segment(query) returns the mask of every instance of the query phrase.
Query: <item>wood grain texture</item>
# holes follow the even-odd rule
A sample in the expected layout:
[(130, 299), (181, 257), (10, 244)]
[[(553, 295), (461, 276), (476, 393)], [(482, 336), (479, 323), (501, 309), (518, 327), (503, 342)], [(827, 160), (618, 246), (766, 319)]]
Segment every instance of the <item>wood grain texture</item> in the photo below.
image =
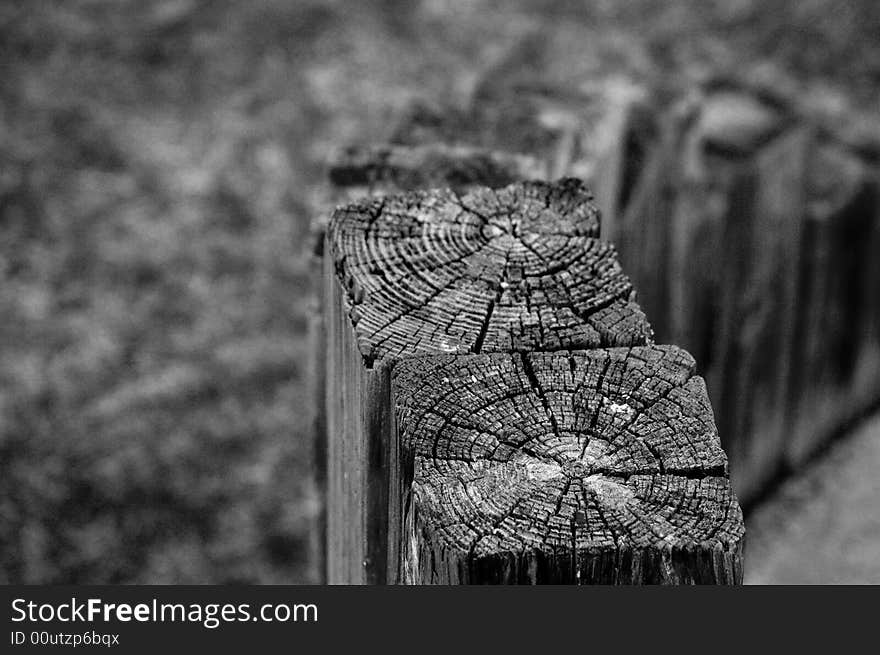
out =
[(390, 436), (395, 432), (390, 407), (390, 380), (388, 366), (365, 367), (347, 316), (347, 300), (333, 270), (332, 260), (325, 257), (324, 304), (326, 327), (326, 381), (325, 388), (327, 463), (327, 581), (332, 584), (381, 584), (386, 582), (387, 556), (386, 528), (388, 507)]
[[(328, 228), (324, 275), (328, 333), (327, 392), (329, 455), (328, 573), (330, 582), (417, 582), (466, 583), (489, 582), (740, 583), (742, 525), (702, 379), (694, 375), (691, 356), (675, 348), (650, 347), (650, 330), (610, 246), (598, 239), (599, 217), (588, 190), (574, 179), (554, 183), (519, 183), (500, 189), (479, 188), (461, 195), (449, 189), (372, 198), (337, 209)], [(474, 543), (450, 543), (435, 535), (452, 525), (442, 512), (488, 514), (476, 519), (494, 527), (478, 541), (499, 545), (484, 552)], [(547, 525), (518, 521), (505, 537), (497, 532), (512, 508), (495, 517), (496, 509), (542, 498), (550, 493), (558, 514), (542, 515)], [(418, 405), (434, 418), (412, 429), (411, 415), (393, 411)], [(543, 532), (548, 551), (533, 540), (513, 553), (512, 542)], [(479, 503), (465, 480), (484, 480)], [(449, 384), (464, 396), (451, 398), (436, 395)], [(606, 532), (582, 527), (602, 516)], [(541, 484), (518, 484), (523, 469)], [(462, 538), (471, 524), (464, 520), (457, 535)], [(518, 431), (511, 441), (498, 431)], [(445, 442), (445, 431), (463, 431)], [(447, 407), (456, 417), (436, 414)], [(565, 349), (564, 356), (541, 352)]]
[(727, 461), (719, 442), (703, 380), (694, 374), (694, 360), (679, 348), (664, 346), (546, 354), (429, 357), (406, 360), (394, 368), (393, 381), (403, 463), (412, 468), (412, 492), (403, 526), (396, 528), (405, 552), (403, 578), (408, 583), (736, 583), (741, 580), (742, 520), (727, 478)]
[(328, 235), (333, 260), (348, 297), (359, 347), (367, 362), (421, 353), (514, 351), (644, 344), (651, 338), (650, 326), (634, 300), (633, 288), (621, 269), (612, 246), (597, 239), (599, 220), (591, 195), (579, 181), (565, 180), (558, 183), (519, 183), (499, 190), (479, 189), (461, 196), (450, 190), (412, 193), (350, 205), (335, 212)]
[[(418, 466), (403, 441), (369, 428), (369, 415), (381, 415), (384, 427), (394, 424), (387, 374), (408, 358), (453, 353), (461, 360), (514, 351), (529, 360), (534, 352), (603, 348), (650, 342), (651, 332), (632, 294), (633, 284), (660, 340), (678, 343), (694, 353), (707, 380), (739, 497), (753, 499), (781, 465), (797, 466), (843, 424), (876, 401), (880, 380), (880, 260), (873, 256), (880, 242), (876, 158), (843, 120), (820, 126), (817, 146), (811, 110), (784, 86), (743, 79), (709, 79), (683, 101), (662, 105), (646, 86), (603, 77), (574, 87), (540, 74), (549, 51), (538, 35), (516, 44), (479, 78), (464, 108), (416, 105), (392, 131), (389, 145), (349, 148), (330, 167), (336, 204), (342, 204), (329, 240), (328, 296), (335, 304), (336, 334), (354, 383), (333, 377), (325, 386), (354, 395), (337, 407), (358, 443), (355, 459), (342, 474), (351, 502), (343, 529), (363, 558), (351, 575), (398, 582), (408, 545), (394, 530), (423, 537), (416, 512), (405, 504)], [(554, 569), (543, 560), (490, 555), (475, 569), (463, 568), (448, 549), (427, 575), (423, 558), (412, 574), (427, 579), (532, 581)], [(510, 184), (531, 178), (550, 179), (567, 175), (588, 180), (606, 214), (600, 233), (589, 227), (589, 212), (558, 229), (548, 226), (582, 201), (556, 211), (540, 183)], [(635, 580), (641, 573), (622, 574), (595, 550), (592, 581), (615, 570), (616, 581)], [(377, 519), (391, 538), (382, 546), (371, 541)], [(615, 252), (598, 237), (614, 239), (622, 266), (633, 279), (622, 277)], [(554, 553), (578, 570), (578, 554)], [(448, 190), (400, 195), (402, 191), (450, 186)], [(607, 302), (627, 308), (606, 318)]]
[(533, 351), (617, 345), (641, 345), (650, 342), (650, 327), (635, 302), (631, 285), (620, 269), (611, 246), (598, 240), (599, 215), (582, 183), (566, 179), (558, 183), (519, 183), (495, 190), (483, 186), (460, 195), (449, 188), (370, 198), (337, 209), (329, 225), (324, 263), (324, 302), (327, 334), (326, 393), (328, 448), (328, 579), (332, 582), (394, 582), (397, 570), (397, 541), (387, 539), (387, 525), (400, 514), (400, 472), (395, 463), (396, 437), (388, 417), (392, 403), (383, 372), (403, 358), (426, 354)]
[[(324, 280), (328, 331), (327, 394), (329, 449), (328, 580), (372, 583), (421, 582), (469, 583), (490, 582), (737, 583), (741, 581), (741, 515), (727, 479), (727, 460), (721, 451), (702, 379), (693, 376), (693, 360), (682, 351), (650, 347), (652, 332), (610, 244), (599, 239), (600, 221), (591, 193), (576, 179), (555, 182), (520, 182), (501, 188), (442, 189), (369, 197), (336, 209), (326, 233)], [(449, 496), (419, 504), (415, 496), (438, 485), (449, 490), (447, 475), (469, 475), (464, 461), (439, 462), (434, 444), (431, 461), (417, 452), (393, 409), (399, 395), (436, 403), (434, 384), (411, 379), (390, 389), (387, 376), (414, 365), (418, 371), (448, 360), (460, 365), (473, 359), (477, 368), (460, 381), (471, 397), (484, 397), (489, 377), (511, 403), (525, 398), (517, 385), (525, 384), (532, 396), (515, 416), (525, 432), (543, 431), (542, 456), (524, 464), (550, 485), (536, 494), (557, 492), (569, 523), (547, 516), (555, 531), (550, 554), (539, 548), (478, 553), (474, 544), (455, 546), (431, 540), (442, 511), (460, 511)], [(505, 444), (494, 452), (503, 459), (487, 465), (486, 503), (502, 506), (523, 490), (514, 482), (528, 453)], [(606, 443), (606, 462), (592, 469), (572, 455), (580, 447), (589, 461)], [(557, 374), (569, 376), (568, 399), (560, 401), (551, 389)], [(613, 517), (604, 534), (581, 526), (603, 513)], [(498, 428), (506, 408), (494, 406), (479, 418)], [(445, 559), (445, 575), (425, 567), (428, 555)], [(360, 183), (383, 177), (374, 171), (365, 179), (346, 170), (341, 179)], [(518, 374), (493, 368), (508, 359), (522, 366)], [(572, 385), (582, 358), (592, 358), (576, 388)], [(607, 408), (626, 425), (608, 423)], [(547, 460), (549, 449), (558, 448), (560, 460)], [(581, 402), (580, 417), (567, 410)], [(559, 357), (541, 353), (562, 350), (569, 354)], [(651, 390), (663, 389), (650, 405)], [(591, 396), (586, 379), (596, 383)], [(590, 430), (605, 430), (604, 439)]]
[(339, 574), (328, 575), (326, 555), (328, 551), (326, 499), (328, 456), (326, 392), (328, 388), (326, 366), (328, 349), (325, 298), (333, 295), (322, 287), (325, 232), (334, 207), (369, 197), (377, 197), (421, 188), (448, 187), (460, 192), (476, 186), (497, 187), (528, 178), (546, 176), (545, 168), (531, 157), (497, 152), (466, 146), (453, 147), (441, 143), (421, 146), (353, 146), (338, 153), (328, 165), (328, 182), (313, 201), (314, 209), (307, 252), (312, 268), (311, 279), (317, 284), (312, 290), (312, 309), (309, 322), (310, 415), (308, 419), (313, 437), (313, 479), (318, 507), (313, 521), (312, 558), (322, 582)]

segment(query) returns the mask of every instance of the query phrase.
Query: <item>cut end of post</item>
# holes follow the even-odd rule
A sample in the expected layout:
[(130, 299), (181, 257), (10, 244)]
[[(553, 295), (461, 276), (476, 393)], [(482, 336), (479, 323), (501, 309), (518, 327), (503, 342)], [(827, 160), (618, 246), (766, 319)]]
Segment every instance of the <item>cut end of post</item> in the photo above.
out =
[(635, 301), (632, 285), (621, 269), (613, 246), (598, 239), (599, 213), (587, 188), (579, 180), (567, 179), (555, 183), (535, 182), (516, 183), (500, 189), (477, 187), (461, 195), (450, 189), (406, 193), (367, 200), (338, 208), (332, 218), (327, 241), (362, 355), (367, 362), (424, 354), (529, 351), (641, 345), (651, 343), (651, 327)]
[(675, 346), (651, 346), (566, 353), (505, 354), (420, 358), (400, 363), (394, 370), (395, 406), (404, 460), (413, 462), (412, 494), (406, 519), (404, 580), (413, 583), (740, 583), (743, 517), (727, 476), (727, 458), (721, 449), (703, 379), (695, 375), (693, 358)]

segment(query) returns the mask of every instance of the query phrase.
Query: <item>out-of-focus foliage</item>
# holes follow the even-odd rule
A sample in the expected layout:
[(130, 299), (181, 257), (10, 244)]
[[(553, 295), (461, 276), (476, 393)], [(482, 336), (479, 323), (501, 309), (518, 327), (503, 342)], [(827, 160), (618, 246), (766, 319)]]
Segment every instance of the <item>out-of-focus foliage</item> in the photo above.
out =
[[(396, 111), (410, 98), (462, 99), (481, 71), (499, 61), (516, 40), (531, 33), (563, 44), (560, 57), (543, 63), (556, 78), (594, 66), (619, 67), (639, 76), (771, 62), (800, 78), (839, 87), (854, 102), (876, 106), (880, 74), (880, 6), (873, 2), (787, 1), (777, 2), (537, 2), (198, 0), (6, 0), (0, 8), (0, 582), (292, 582), (312, 579), (306, 558), (311, 500), (304, 381), (307, 268), (302, 252), (310, 195), (321, 179), (321, 158), (333, 145), (376, 138)], [(590, 52), (602, 52), (601, 62), (584, 62)]]

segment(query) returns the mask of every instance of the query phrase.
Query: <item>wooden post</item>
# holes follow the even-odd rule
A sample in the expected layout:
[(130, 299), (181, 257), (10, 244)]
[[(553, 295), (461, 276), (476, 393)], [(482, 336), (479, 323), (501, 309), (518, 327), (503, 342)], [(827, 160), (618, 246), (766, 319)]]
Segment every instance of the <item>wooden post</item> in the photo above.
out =
[[(601, 236), (614, 242), (659, 340), (679, 344), (694, 354), (708, 386), (740, 499), (751, 502), (784, 467), (795, 467), (861, 412), (880, 402), (880, 349), (877, 345), (878, 258), (869, 255), (877, 249), (878, 130), (876, 121), (855, 120), (844, 111), (827, 117), (780, 79), (712, 79), (665, 104), (663, 91), (615, 79), (547, 79), (545, 62), (553, 58), (540, 37), (522, 39), (475, 83), (469, 105), (461, 109), (417, 107), (391, 136), (394, 143), (422, 147), (440, 142), (530, 154), (544, 168), (541, 177), (568, 175), (587, 179), (605, 213)], [(861, 169), (856, 186), (852, 185), (852, 168)], [(836, 371), (841, 356), (853, 364)], [(817, 131), (826, 141), (814, 148)], [(829, 301), (822, 289), (837, 290)]]
[[(657, 338), (669, 341), (673, 319), (671, 304), (672, 291), (670, 282), (674, 265), (671, 226), (678, 199), (683, 166), (681, 154), (693, 113), (690, 103), (680, 102), (659, 120), (658, 137), (642, 158), (640, 175), (626, 187), (627, 202), (619, 205), (615, 237), (621, 260), (639, 291), (640, 303), (651, 319)], [(694, 318), (701, 325), (706, 318)]]
[(469, 106), (465, 110), (449, 107), (432, 107), (418, 103), (409, 108), (390, 137), (392, 143), (413, 147), (434, 146), (439, 143), (478, 146), (508, 153), (526, 153), (532, 161), (540, 162), (540, 172), (523, 179), (556, 179), (560, 177), (576, 177), (587, 182), (603, 212), (602, 238), (616, 243), (618, 216), (626, 205), (632, 190), (640, 185), (641, 174), (651, 158), (659, 135), (649, 91), (629, 78), (596, 79), (590, 84), (577, 87), (549, 84), (540, 76), (521, 78), (523, 57), (529, 58), (530, 52), (515, 48), (512, 57), (502, 61), (502, 66), (486, 73), (477, 85)]
[(793, 338), (797, 322), (798, 245), (803, 223), (806, 161), (811, 140), (810, 130), (791, 130), (766, 145), (747, 165), (735, 172), (721, 234), (717, 328), (713, 335), (713, 365), (705, 375), (714, 398), (722, 440), (731, 459), (731, 471), (739, 493), (753, 497), (778, 471), (783, 461), (786, 441), (792, 432), (785, 413), (791, 376)]
[(726, 466), (702, 379), (694, 374), (694, 361), (683, 351), (669, 345), (556, 353), (424, 357), (403, 361), (394, 371), (396, 418), (402, 446), (401, 464), (410, 475), (412, 493), (406, 493), (404, 525), (398, 536), (403, 542), (402, 578), (405, 583), (612, 584), (731, 584), (741, 581), (742, 517), (727, 480)]
[(324, 284), (327, 339), (328, 529), (328, 580), (347, 583), (442, 582), (740, 582), (742, 518), (727, 479), (726, 459), (719, 446), (702, 380), (693, 375), (693, 360), (679, 349), (651, 347), (651, 331), (611, 245), (598, 239), (599, 216), (585, 187), (573, 179), (554, 183), (518, 183), (501, 189), (477, 188), (462, 194), (446, 189), (366, 199), (335, 211), (326, 237)]
[(800, 231), (805, 211), (806, 169), (812, 131), (795, 127), (783, 104), (754, 96), (742, 88), (720, 86), (679, 103), (663, 121), (662, 141), (625, 215), (620, 236), (622, 263), (634, 270), (634, 283), (642, 292), (660, 338), (684, 346), (694, 354), (707, 381), (738, 496), (752, 499), (775, 474), (783, 463), (789, 427), (785, 424), (793, 335), (795, 330)]
[(876, 170), (871, 171), (871, 154), (862, 148), (872, 139), (846, 140), (838, 133), (850, 124), (849, 117), (836, 115), (829, 130), (795, 95), (776, 93), (786, 84), (759, 87), (739, 81), (709, 82), (666, 112), (660, 123), (660, 136), (622, 213), (616, 238), (622, 264), (630, 274), (659, 339), (679, 344), (693, 353), (707, 382), (739, 499), (753, 501), (783, 469), (800, 467), (808, 456), (860, 414), (880, 401), (880, 356), (876, 336), (879, 289), (876, 251), (878, 210)]
[(309, 369), (311, 414), (308, 420), (313, 438), (313, 475), (317, 507), (312, 530), (311, 556), (320, 582), (327, 581), (326, 559), (327, 545), (326, 502), (328, 452), (325, 397), (327, 384), (326, 373), (327, 333), (322, 284), (325, 228), (334, 207), (364, 197), (378, 197), (391, 193), (431, 187), (449, 187), (463, 192), (474, 186), (500, 187), (519, 180), (546, 177), (546, 165), (526, 155), (515, 155), (472, 147), (432, 143), (408, 147), (397, 145), (351, 147), (340, 152), (330, 163), (328, 173), (329, 183), (313, 203), (315, 209), (308, 252), (312, 268), (311, 278), (317, 285), (312, 289), (309, 328), (310, 356)]
[[(360, 198), (434, 187), (449, 187), (461, 193), (476, 185), (498, 188), (519, 180), (545, 180), (566, 170), (589, 178), (601, 197), (617, 198), (621, 193), (625, 166), (620, 150), (627, 139), (619, 131), (630, 125), (632, 112), (616, 93), (614, 103), (595, 93), (592, 102), (583, 94), (515, 104), (513, 114), (509, 100), (478, 89), (472, 107), (463, 111), (448, 107), (438, 110), (417, 103), (408, 109), (390, 135), (389, 144), (350, 147), (337, 153), (328, 166), (328, 183), (314, 202), (310, 253), (313, 263), (313, 281), (321, 280), (325, 230), (332, 208)], [(310, 324), (310, 376), (312, 395), (310, 423), (312, 427), (316, 495), (320, 505), (314, 526), (313, 558), (322, 581), (326, 579), (326, 520), (325, 501), (327, 458), (325, 391), (326, 333), (322, 290), (314, 288)], [(601, 139), (592, 138), (610, 121), (614, 130)], [(585, 115), (605, 117), (609, 121), (585, 120)], [(490, 73), (485, 80), (498, 79)]]
[[(793, 336), (794, 348), (792, 359), (793, 372), (788, 421), (790, 435), (786, 450), (787, 462), (794, 467), (800, 465), (837, 428), (850, 422), (871, 402), (878, 386), (876, 351), (865, 336), (870, 333), (871, 313), (880, 301), (880, 290), (876, 282), (877, 243), (871, 241), (878, 212), (876, 187), (859, 158), (834, 143), (820, 142), (812, 149), (809, 165), (809, 200), (803, 221), (803, 235), (798, 243), (800, 258), (798, 298), (798, 318)], [(870, 288), (874, 295), (869, 299)]]

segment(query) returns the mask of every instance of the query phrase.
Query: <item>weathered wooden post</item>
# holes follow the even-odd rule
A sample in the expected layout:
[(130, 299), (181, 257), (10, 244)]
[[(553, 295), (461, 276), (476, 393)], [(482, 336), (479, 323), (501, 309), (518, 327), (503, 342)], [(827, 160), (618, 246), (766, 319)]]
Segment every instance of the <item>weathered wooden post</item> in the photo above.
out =
[(327, 438), (325, 397), (326, 391), (326, 333), (322, 283), (325, 231), (334, 207), (363, 197), (377, 197), (393, 193), (423, 188), (446, 187), (462, 191), (475, 186), (499, 187), (521, 180), (547, 177), (546, 164), (531, 157), (466, 146), (449, 146), (440, 142), (408, 146), (396, 145), (354, 146), (337, 153), (328, 170), (329, 184), (319, 190), (319, 197), (314, 201), (315, 215), (311, 225), (311, 238), (307, 256), (311, 259), (313, 287), (309, 330), (310, 348), (309, 376), (311, 387), (311, 403), (310, 430), (313, 435), (313, 475), (318, 506), (313, 527), (312, 557), (320, 582), (327, 579), (325, 556), (327, 548), (326, 535)]
[(878, 294), (876, 256), (877, 180), (865, 155), (819, 125), (796, 97), (732, 80), (709, 82), (663, 114), (660, 133), (620, 219), (615, 242), (659, 337), (687, 348), (695, 356), (706, 380), (739, 498), (751, 502), (785, 467), (798, 468), (816, 448), (878, 400), (877, 347), (873, 337)]
[(785, 410), (791, 382), (792, 340), (797, 321), (798, 244), (803, 223), (805, 166), (810, 140), (809, 130), (791, 130), (769, 143), (744, 166), (735, 170), (724, 223), (720, 226), (717, 325), (711, 347), (713, 366), (706, 374), (709, 387), (715, 395), (720, 428), (728, 437), (726, 444), (734, 477), (751, 498), (778, 472), (790, 430)]
[(598, 239), (598, 213), (582, 183), (569, 179), (558, 183), (519, 183), (497, 190), (478, 188), (462, 194), (446, 189), (366, 199), (335, 210), (326, 238), (323, 281), (326, 336), (326, 424), (328, 439), (328, 581), (366, 583), (590, 582), (736, 583), (741, 580), (742, 517), (727, 479), (727, 462), (719, 443), (702, 379), (693, 374), (693, 360), (679, 348), (651, 346), (651, 331), (611, 245)]
[(551, 353), (425, 357), (406, 360), (394, 369), (394, 398), (405, 482), (402, 486), (405, 510), (402, 539), (402, 580), (407, 583), (733, 584), (741, 580), (742, 519), (726, 475), (726, 459), (718, 440), (702, 379), (693, 374), (694, 362), (684, 351), (670, 345)]
[[(692, 352), (707, 383), (738, 496), (749, 503), (787, 468), (796, 468), (834, 434), (880, 400), (879, 258), (873, 256), (879, 240), (880, 126), (874, 117), (853, 115), (767, 70), (745, 78), (710, 78), (672, 97), (665, 86), (610, 77), (599, 70), (548, 78), (553, 46), (536, 34), (517, 43), (477, 80), (465, 107), (416, 108), (390, 136), (392, 145), (373, 177), (410, 179), (410, 188), (430, 188), (429, 177), (417, 169), (439, 170), (417, 151), (484, 148), (491, 152), (525, 153), (535, 166), (521, 178), (580, 177), (588, 182), (605, 214), (601, 237), (613, 241), (660, 341), (679, 344)], [(457, 183), (448, 174), (439, 186)]]

